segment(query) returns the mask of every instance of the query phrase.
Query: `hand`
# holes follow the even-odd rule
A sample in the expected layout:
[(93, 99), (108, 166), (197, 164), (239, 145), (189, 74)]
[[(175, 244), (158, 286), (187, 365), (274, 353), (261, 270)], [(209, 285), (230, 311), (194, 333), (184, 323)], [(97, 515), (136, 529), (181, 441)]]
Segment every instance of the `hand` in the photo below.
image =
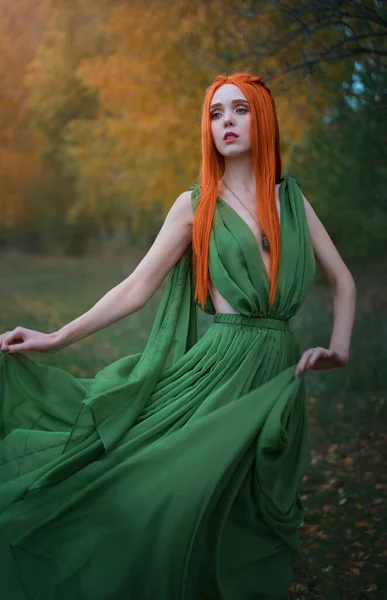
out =
[(306, 370), (326, 370), (346, 365), (349, 359), (349, 355), (346, 353), (328, 349), (321, 347), (315, 347), (314, 349), (310, 348), (303, 353), (297, 365), (295, 373), (295, 379)]
[(55, 353), (59, 348), (59, 344), (56, 342), (54, 334), (47, 334), (37, 331), (21, 327), (17, 327), (12, 331), (0, 334), (0, 350), (10, 354), (22, 351), (34, 351), (50, 353)]

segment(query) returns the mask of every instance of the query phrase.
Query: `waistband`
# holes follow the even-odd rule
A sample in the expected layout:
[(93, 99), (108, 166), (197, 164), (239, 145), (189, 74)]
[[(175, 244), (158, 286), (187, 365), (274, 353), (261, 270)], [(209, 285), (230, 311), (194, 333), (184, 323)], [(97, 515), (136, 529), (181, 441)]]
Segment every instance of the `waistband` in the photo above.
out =
[(214, 323), (218, 323), (248, 326), (260, 328), (266, 328), (280, 330), (289, 330), (289, 320), (277, 319), (266, 317), (252, 317), (235, 313), (214, 313)]

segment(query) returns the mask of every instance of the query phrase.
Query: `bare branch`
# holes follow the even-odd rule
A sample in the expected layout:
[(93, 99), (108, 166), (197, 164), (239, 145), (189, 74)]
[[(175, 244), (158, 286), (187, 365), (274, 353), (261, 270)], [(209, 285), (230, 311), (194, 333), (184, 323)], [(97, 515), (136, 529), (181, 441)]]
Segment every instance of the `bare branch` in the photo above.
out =
[[(280, 19), (276, 30), (272, 27), (263, 40), (261, 35), (259, 43), (255, 45), (252, 39), (249, 45), (251, 49), (242, 55), (238, 53), (238, 60), (261, 59), (267, 56), (278, 55), (282, 56), (288, 47), (299, 41), (299, 48), (304, 60), (288, 65), (271, 76), (275, 77), (300, 70), (310, 72), (311, 68), (318, 64), (342, 60), (353, 57), (371, 55), (381, 58), (387, 56), (387, 20), (373, 7), (348, 1), (330, 0), (322, 2), (317, 0), (311, 0), (301, 5), (297, 4), (290, 7), (288, 2), (273, 0), (271, 7), (275, 6), (276, 12)], [(334, 41), (324, 42), (324, 33), (335, 32)], [(263, 15), (273, 15), (273, 10), (264, 8), (259, 14)]]

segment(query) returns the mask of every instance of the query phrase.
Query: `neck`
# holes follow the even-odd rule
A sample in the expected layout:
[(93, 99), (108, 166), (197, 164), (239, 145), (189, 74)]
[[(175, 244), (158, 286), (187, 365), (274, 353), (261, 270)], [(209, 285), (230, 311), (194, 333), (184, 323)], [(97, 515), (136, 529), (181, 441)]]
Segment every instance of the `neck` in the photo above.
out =
[(251, 158), (251, 152), (247, 152), (237, 157), (225, 157), (225, 170), (222, 178), (230, 188), (238, 194), (238, 192), (245, 196), (255, 196), (256, 183)]

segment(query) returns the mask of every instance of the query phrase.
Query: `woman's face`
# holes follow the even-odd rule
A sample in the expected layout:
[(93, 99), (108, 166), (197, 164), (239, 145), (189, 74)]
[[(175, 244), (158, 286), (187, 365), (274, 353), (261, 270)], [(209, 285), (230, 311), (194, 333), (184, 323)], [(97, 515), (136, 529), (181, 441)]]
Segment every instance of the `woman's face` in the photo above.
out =
[[(211, 127), (214, 143), (218, 151), (225, 157), (239, 155), (251, 149), (250, 130), (251, 113), (250, 112), (249, 103), (239, 87), (233, 84), (223, 84), (214, 94), (211, 101), (210, 110)], [(238, 137), (229, 137), (229, 141), (224, 138), (225, 134), (231, 132), (235, 133)]]

